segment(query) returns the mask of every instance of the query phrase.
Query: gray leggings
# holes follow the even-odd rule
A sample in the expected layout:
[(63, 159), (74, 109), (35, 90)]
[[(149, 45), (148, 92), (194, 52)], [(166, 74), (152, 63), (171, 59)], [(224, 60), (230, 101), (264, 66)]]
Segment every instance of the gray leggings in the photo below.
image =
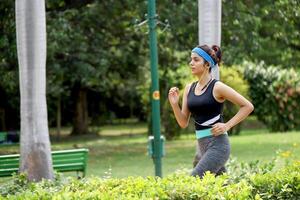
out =
[(193, 176), (198, 176), (201, 178), (203, 177), (205, 172), (209, 171), (217, 175), (221, 175), (222, 173), (226, 172), (225, 165), (225, 164), (229, 158), (230, 152), (230, 146), (229, 139), (227, 134), (221, 134), (223, 135), (215, 136), (211, 136), (199, 139), (198, 138), (198, 143), (199, 153), (197, 154), (195, 159), (196, 163), (194, 161), (194, 168), (191, 174)]

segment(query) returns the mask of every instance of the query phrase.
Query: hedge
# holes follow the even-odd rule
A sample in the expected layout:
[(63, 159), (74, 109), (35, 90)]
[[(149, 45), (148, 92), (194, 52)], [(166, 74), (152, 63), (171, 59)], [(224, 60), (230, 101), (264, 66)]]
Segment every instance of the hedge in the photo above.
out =
[(115, 199), (196, 199), (201, 199), (205, 200), (216, 199), (237, 199), (241, 200), (246, 199), (299, 199), (300, 195), (300, 161), (294, 161), (276, 171), (272, 171), (256, 173), (251, 173), (237, 181), (232, 180), (228, 173), (217, 177), (210, 173), (206, 174), (203, 179), (192, 177), (182, 173), (175, 173), (164, 178), (152, 177), (143, 178), (141, 177), (130, 177), (122, 179), (93, 177), (79, 180), (74, 178), (61, 178), (60, 176), (54, 181), (50, 181), (44, 180), (38, 183), (28, 183), (25, 175), (19, 175), (10, 183), (0, 187), (1, 199), (100, 199), (108, 200)]

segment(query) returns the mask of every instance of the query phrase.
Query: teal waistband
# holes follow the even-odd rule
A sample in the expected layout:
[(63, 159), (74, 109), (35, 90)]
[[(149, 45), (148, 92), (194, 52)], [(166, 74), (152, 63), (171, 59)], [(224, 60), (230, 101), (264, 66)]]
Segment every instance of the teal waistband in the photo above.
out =
[(210, 127), (209, 129), (197, 130), (196, 131), (196, 138), (198, 139), (209, 136), (212, 136), (211, 129)]
[[(196, 138), (198, 139), (210, 136), (213, 136), (211, 132), (211, 129), (213, 128), (207, 128), (209, 129), (197, 130), (196, 131)], [(229, 134), (226, 132), (224, 133), (222, 134)]]

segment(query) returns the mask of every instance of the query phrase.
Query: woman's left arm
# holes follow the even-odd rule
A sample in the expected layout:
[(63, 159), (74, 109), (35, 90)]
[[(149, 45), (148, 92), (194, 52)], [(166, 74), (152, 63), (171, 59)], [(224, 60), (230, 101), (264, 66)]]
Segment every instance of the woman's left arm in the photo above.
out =
[(227, 100), (239, 106), (240, 108), (239, 110), (234, 117), (231, 118), (228, 122), (224, 123), (218, 123), (214, 125), (211, 131), (214, 136), (220, 135), (229, 130), (236, 125), (246, 118), (254, 109), (254, 107), (251, 102), (247, 100), (247, 99), (230, 87), (223, 83), (218, 81), (215, 85), (213, 92), (213, 94), (216, 100), (220, 102), (225, 102), (223, 101)]

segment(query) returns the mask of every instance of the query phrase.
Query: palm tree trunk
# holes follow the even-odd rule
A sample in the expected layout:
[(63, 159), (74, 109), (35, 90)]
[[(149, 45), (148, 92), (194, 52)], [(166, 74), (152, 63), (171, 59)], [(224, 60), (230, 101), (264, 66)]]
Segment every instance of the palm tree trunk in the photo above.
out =
[[(222, 4), (221, 0), (198, 0), (198, 15), (199, 19), (198, 20), (199, 40), (199, 44), (202, 45), (206, 44), (210, 46), (212, 45), (216, 45), (220, 46), (221, 42), (221, 4)], [(212, 68), (212, 76), (217, 79), (219, 79), (219, 69), (217, 66), (216, 68)]]
[(46, 96), (46, 75), (45, 71), (46, 57), (46, 33), (45, 10), (45, 0), (16, 0), (16, 22), (17, 44), (17, 48), (19, 67), (21, 106), (21, 138), (20, 151), (21, 155), (20, 164), (20, 172), (27, 173), (29, 181), (39, 181), (43, 179), (53, 179), (53, 171), (50, 144), (48, 128)]

